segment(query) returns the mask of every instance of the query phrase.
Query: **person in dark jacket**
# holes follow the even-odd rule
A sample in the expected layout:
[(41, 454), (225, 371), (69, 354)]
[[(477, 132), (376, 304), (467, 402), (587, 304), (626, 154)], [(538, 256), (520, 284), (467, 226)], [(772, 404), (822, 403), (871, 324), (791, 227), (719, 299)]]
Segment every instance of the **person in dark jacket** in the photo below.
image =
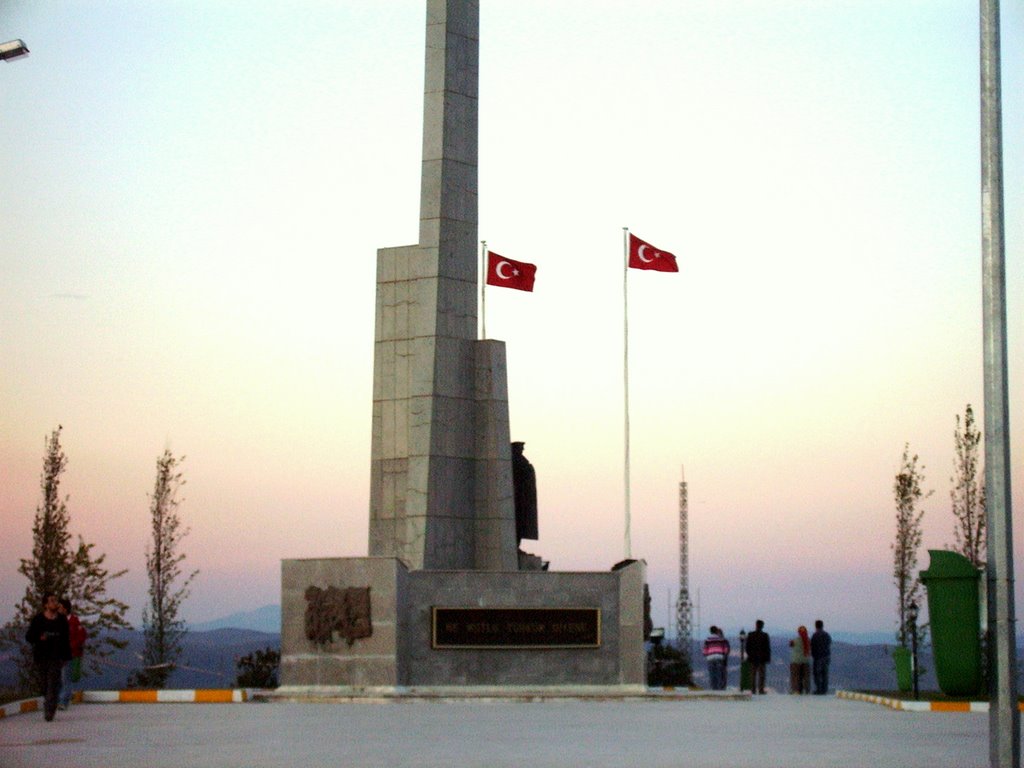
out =
[(812, 670), (815, 695), (827, 695), (829, 684), (829, 670), (832, 640), (830, 634), (823, 629), (823, 620), (816, 620), (815, 629), (810, 641), (812, 661)]
[(766, 668), (771, 659), (770, 636), (763, 630), (765, 621), (758, 619), (756, 623), (756, 629), (749, 634), (746, 641), (746, 650), (747, 658), (750, 664), (752, 676), (752, 694), (765, 694)]
[(31, 621), (25, 636), (26, 641), (32, 646), (34, 662), (36, 666), (44, 699), (44, 716), (47, 721), (52, 721), (56, 712), (61, 685), (61, 671), (64, 663), (70, 660), (71, 656), (68, 621), (60, 612), (60, 604), (55, 594), (49, 593), (44, 596), (43, 608)]

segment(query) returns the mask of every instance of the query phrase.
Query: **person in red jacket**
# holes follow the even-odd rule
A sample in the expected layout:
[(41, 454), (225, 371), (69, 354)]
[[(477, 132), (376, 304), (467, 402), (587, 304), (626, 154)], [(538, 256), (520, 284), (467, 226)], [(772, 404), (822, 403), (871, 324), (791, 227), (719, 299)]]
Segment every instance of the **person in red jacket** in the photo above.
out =
[(61, 689), (59, 697), (59, 707), (63, 710), (68, 709), (73, 694), (72, 683), (80, 677), (82, 659), (87, 633), (73, 609), (70, 600), (65, 598), (60, 600), (60, 612), (67, 618), (69, 629), (69, 638), (71, 661), (63, 666), (61, 676)]

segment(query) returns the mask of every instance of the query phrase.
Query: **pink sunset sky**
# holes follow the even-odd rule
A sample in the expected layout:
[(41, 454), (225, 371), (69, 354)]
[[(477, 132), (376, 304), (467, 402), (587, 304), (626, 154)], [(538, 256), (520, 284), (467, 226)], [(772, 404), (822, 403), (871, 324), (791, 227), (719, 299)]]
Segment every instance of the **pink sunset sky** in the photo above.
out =
[[(954, 540), (949, 496), (955, 419), (970, 402), (983, 420), (977, 7), (961, 0), (897, 3), (880, 0), (483, 1), (481, 5), (480, 237), (502, 255), (537, 265), (535, 292), (487, 291), (487, 335), (507, 341), (512, 440), (523, 440), (538, 477), (541, 540), (525, 544), (559, 570), (605, 570), (623, 557), (623, 227), (679, 258), (679, 274), (631, 272), (629, 279), (632, 554), (647, 561), (656, 624), (663, 625), (678, 584), (678, 486), (684, 465), (690, 493), (691, 581), (702, 621), (736, 631), (761, 616), (778, 632), (822, 618), (835, 630), (883, 631), (895, 628), (895, 588), (891, 585), (892, 484), (906, 442), (925, 466), (924, 541), (919, 560)], [(417, 236), (425, 4), (419, 0), (344, 2), (6, 2), (0, 12), (0, 41), (22, 37), (33, 53), (0, 66), (0, 404), (0, 619), (8, 618), (25, 588), (17, 563), (29, 554), (46, 435), (61, 423), (72, 527), (129, 574), (111, 585), (138, 622), (146, 597), (144, 560), (156, 459), (166, 447), (185, 458), (186, 565), (200, 570), (184, 615), (194, 623), (279, 601), (281, 558), (366, 555), (376, 248), (413, 243)], [(1003, 3), (1003, 105), (1014, 509), (1024, 509), (1022, 347), (1024, 335), (1024, 7)]]

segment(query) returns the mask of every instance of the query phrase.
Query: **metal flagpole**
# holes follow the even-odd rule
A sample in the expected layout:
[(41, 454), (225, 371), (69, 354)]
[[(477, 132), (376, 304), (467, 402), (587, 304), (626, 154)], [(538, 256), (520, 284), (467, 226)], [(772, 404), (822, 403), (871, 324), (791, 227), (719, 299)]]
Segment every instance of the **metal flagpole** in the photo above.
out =
[(990, 681), (989, 734), (990, 765), (994, 768), (1018, 768), (1020, 757), (1019, 714), (1017, 699), (1017, 664), (1016, 660), (1009, 434), (1006, 322), (1005, 263), (1002, 160), (999, 3), (995, 0), (980, 0), (980, 24), (982, 209), (983, 322), (986, 504), (988, 543), (987, 549), (988, 637)]
[(625, 446), (624, 469), (625, 519), (624, 544), (625, 559), (631, 559), (631, 511), (630, 488), (630, 439), (629, 404), (628, 347), (628, 290), (627, 286), (628, 274), (628, 227), (623, 227), (623, 257), (624, 328), (624, 424)]
[(481, 297), (482, 339), (487, 340), (486, 327), (486, 297), (487, 271), (487, 246), (486, 241), (481, 241), (481, 272), (482, 276), (481, 287)]

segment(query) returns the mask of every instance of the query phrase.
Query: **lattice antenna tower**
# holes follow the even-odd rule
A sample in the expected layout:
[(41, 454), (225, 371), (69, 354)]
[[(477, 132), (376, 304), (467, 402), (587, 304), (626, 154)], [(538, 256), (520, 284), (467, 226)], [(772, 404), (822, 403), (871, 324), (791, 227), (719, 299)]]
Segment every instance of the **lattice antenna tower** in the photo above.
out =
[(677, 645), (679, 650), (689, 661), (690, 657), (693, 635), (693, 607), (689, 590), (688, 533), (688, 491), (685, 479), (685, 468), (682, 472), (682, 480), (679, 485), (679, 590), (676, 607)]

